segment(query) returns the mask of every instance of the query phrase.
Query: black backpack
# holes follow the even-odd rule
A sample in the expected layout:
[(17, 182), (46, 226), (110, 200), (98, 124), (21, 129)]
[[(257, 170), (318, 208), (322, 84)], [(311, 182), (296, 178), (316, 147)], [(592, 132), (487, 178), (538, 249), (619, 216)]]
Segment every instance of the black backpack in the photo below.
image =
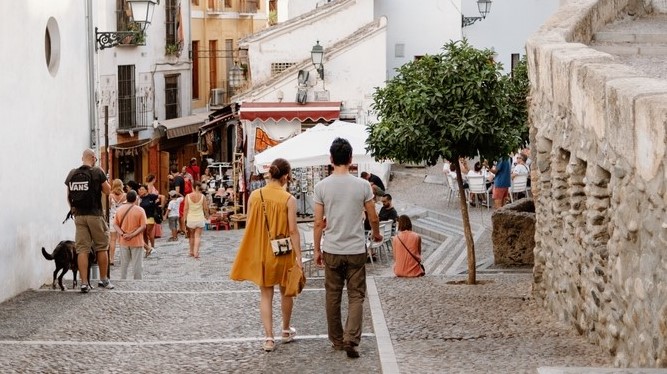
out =
[(90, 211), (97, 208), (95, 191), (96, 187), (93, 180), (91, 168), (83, 166), (75, 170), (68, 182), (68, 196), (70, 204), (73, 208), (82, 211)]

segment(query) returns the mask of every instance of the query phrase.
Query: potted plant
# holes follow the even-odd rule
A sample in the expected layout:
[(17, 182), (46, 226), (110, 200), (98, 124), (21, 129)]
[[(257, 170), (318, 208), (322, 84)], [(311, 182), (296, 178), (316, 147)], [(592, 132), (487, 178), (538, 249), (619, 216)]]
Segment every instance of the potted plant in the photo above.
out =
[(170, 56), (179, 56), (181, 51), (180, 46), (178, 43), (170, 43), (165, 46), (165, 55)]

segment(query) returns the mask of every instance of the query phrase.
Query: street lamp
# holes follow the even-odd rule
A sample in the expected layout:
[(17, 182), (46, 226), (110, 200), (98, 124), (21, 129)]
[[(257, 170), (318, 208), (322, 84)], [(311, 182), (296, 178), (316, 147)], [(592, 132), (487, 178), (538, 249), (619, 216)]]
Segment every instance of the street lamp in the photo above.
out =
[(132, 18), (132, 22), (137, 24), (139, 29), (130, 31), (99, 32), (97, 27), (95, 27), (96, 42), (96, 50), (115, 47), (124, 39), (128, 37), (135, 37), (143, 34), (152, 20), (154, 9), (156, 4), (159, 4), (159, 0), (125, 0), (131, 5)]
[(231, 89), (232, 93), (236, 93), (236, 90), (242, 86), (244, 79), (243, 70), (239, 67), (237, 62), (235, 62), (233, 67), (229, 70), (228, 75), (228, 82)]
[(492, 0), (478, 0), (477, 2), (478, 10), (481, 16), (482, 17), (465, 17), (462, 13), (462, 27), (466, 27), (471, 25), (478, 21), (483, 19), (487, 16), (490, 11)]
[(322, 80), (324, 79), (324, 69), (323, 64), (324, 48), (320, 45), (318, 40), (316, 45), (314, 45), (311, 51), (311, 60), (313, 65), (316, 69), (319, 75)]

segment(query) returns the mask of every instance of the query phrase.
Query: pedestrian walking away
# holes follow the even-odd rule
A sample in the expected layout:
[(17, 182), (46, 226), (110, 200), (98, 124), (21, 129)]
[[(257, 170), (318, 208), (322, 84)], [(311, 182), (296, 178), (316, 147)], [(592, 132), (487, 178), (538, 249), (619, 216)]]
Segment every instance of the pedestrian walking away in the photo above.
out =
[(126, 203), (126, 194), (123, 190), (123, 183), (119, 178), (112, 181), (111, 189), (111, 193), (109, 196), (109, 212), (110, 240), (108, 258), (109, 256), (109, 265), (114, 267), (116, 244), (118, 237), (113, 224), (116, 212), (119, 207)]
[[(365, 267), (367, 255), (362, 217), (365, 212), (369, 222), (373, 240), (379, 242), (383, 239), (379, 231), (379, 219), (375, 209), (373, 192), (369, 183), (365, 180), (351, 175), (349, 170), (352, 162), (352, 147), (346, 139), (336, 138), (330, 148), (330, 160), (333, 165), (333, 173), (315, 185), (314, 198), (314, 257), (317, 265), (325, 268), (325, 298), (329, 340), (335, 350), (345, 350), (349, 358), (359, 358), (357, 347), (361, 339), (363, 308), (366, 291), (366, 271)], [(347, 322), (343, 330), (341, 318), (341, 304), (343, 289), (347, 284), (348, 306)], [(322, 243), (323, 233), (325, 234), (323, 248)], [(326, 226), (323, 220), (326, 215)]]
[(199, 260), (199, 252), (202, 232), (209, 214), (208, 208), (209, 206), (208, 201), (202, 193), (202, 186), (198, 182), (195, 186), (194, 191), (185, 197), (184, 214), (186, 218), (186, 226), (188, 231), (189, 249), (189, 255)]
[[(100, 274), (99, 287), (110, 289), (114, 288), (108, 278), (108, 269), (109, 229), (102, 210), (102, 193), (109, 195), (111, 188), (105, 172), (100, 168), (95, 166), (97, 158), (91, 149), (86, 149), (82, 156), (82, 166), (71, 170), (65, 180), (68, 202), (75, 221), (75, 243), (77, 255), (78, 269), (88, 269), (88, 257), (91, 247), (95, 251)], [(81, 280), (81, 292), (86, 293), (90, 291), (90, 286), (87, 271), (81, 270), (80, 274)]]
[(131, 191), (126, 195), (127, 203), (119, 208), (112, 223), (119, 235), (120, 240), (121, 262), (121, 279), (127, 279), (128, 268), (132, 270), (133, 279), (138, 280), (142, 279), (143, 268), (142, 261), (144, 250), (144, 238), (143, 233), (146, 228), (146, 216), (144, 210), (137, 206), (137, 192)]
[[(294, 266), (302, 266), (300, 235), (297, 227), (296, 200), (290, 193), (285, 190), (285, 186), (290, 179), (291, 167), (287, 161), (279, 158), (272, 162), (269, 172), (271, 178), (265, 187), (254, 190), (250, 195), (246, 228), (230, 273), (230, 278), (234, 280), (249, 280), (260, 287), (260, 315), (265, 332), (265, 339), (262, 345), (264, 351), (273, 351), (275, 347), (273, 327), (272, 305), (275, 285), (279, 285), (281, 296), (282, 326), (282, 343), (292, 342), (296, 336), (296, 329), (290, 325), (293, 306), (293, 297), (285, 296), (285, 288), (288, 280), (287, 273)], [(270, 243), (271, 239), (290, 237), (293, 247), (291, 251), (278, 255), (274, 254)]]

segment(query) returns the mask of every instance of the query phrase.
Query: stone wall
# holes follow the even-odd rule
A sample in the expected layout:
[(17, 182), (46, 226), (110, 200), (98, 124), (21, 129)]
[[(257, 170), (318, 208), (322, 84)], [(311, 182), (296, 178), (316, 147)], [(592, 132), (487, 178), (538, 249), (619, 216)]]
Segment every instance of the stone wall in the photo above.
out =
[(569, 1), (526, 43), (531, 84), (530, 130), (535, 162), (533, 184), (536, 214), (534, 293), (544, 306), (615, 357), (615, 364), (620, 367), (667, 367), (667, 205), (666, 166), (667, 82), (647, 77), (627, 66), (617, 63), (611, 55), (587, 47), (595, 31), (621, 14), (641, 14), (646, 8), (642, 1), (624, 0)]
[(512, 266), (534, 265), (535, 229), (535, 209), (533, 200), (529, 198), (524, 198), (507, 205), (493, 212), (492, 217), (492, 224), (493, 228), (492, 235), (494, 259), (494, 265)]

